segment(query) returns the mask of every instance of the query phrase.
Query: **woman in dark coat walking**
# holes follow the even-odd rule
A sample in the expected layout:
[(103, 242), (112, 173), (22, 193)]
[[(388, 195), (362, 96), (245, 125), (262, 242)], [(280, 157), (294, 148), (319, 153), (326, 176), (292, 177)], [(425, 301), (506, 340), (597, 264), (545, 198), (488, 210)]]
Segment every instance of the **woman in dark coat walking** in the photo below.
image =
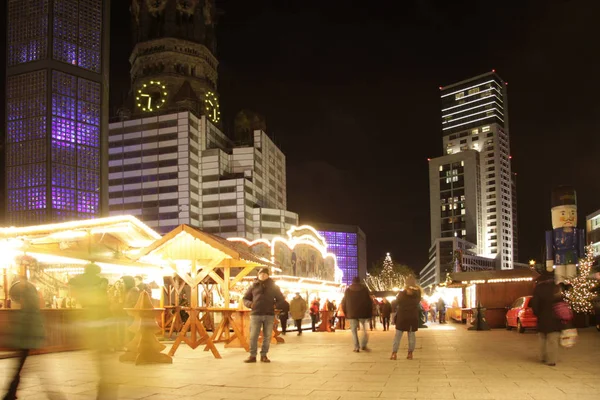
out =
[(552, 274), (544, 273), (538, 280), (530, 304), (533, 311), (537, 318), (537, 327), (539, 342), (540, 361), (550, 366), (556, 366), (560, 332), (564, 327), (554, 310), (555, 304), (563, 300), (559, 287), (555, 284)]
[(408, 340), (408, 350), (407, 359), (412, 360), (414, 351), (416, 344), (416, 338), (415, 333), (418, 329), (419, 323), (419, 305), (421, 298), (421, 294), (420, 290), (416, 285), (414, 277), (409, 277), (406, 281), (406, 285), (404, 291), (400, 292), (397, 297), (397, 307), (395, 319), (395, 323), (396, 331), (393, 343), (393, 348), (390, 360), (396, 360), (400, 342), (404, 332), (407, 332)]

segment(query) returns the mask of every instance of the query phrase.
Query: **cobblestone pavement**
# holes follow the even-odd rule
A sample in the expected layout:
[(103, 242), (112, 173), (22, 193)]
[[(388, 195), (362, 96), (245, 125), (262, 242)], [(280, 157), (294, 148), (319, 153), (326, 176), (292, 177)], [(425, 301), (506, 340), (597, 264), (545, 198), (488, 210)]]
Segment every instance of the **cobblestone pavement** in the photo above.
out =
[[(371, 352), (352, 353), (351, 332), (319, 333), (306, 332), (301, 336), (288, 332), (285, 344), (272, 345), (270, 355), (272, 363), (245, 364), (241, 362), (247, 355), (242, 349), (224, 349), (218, 345), (224, 359), (214, 359), (210, 353), (181, 346), (172, 365), (137, 366), (120, 364), (117, 360), (118, 353), (111, 357), (109, 380), (119, 385), (118, 398), (158, 400), (215, 399), (291, 399), (296, 400), (307, 399), (326, 400), (368, 398), (411, 399), (532, 399), (539, 400), (570, 399), (583, 400), (600, 399), (600, 334), (593, 328), (580, 330), (579, 343), (572, 349), (560, 349), (558, 364), (554, 367), (543, 365), (537, 358), (537, 337), (535, 333), (518, 334), (514, 331), (497, 330), (481, 332), (467, 331), (464, 325), (450, 324), (442, 326), (435, 324), (429, 329), (421, 329), (417, 334), (417, 348), (412, 361), (406, 360), (406, 336), (401, 344), (398, 361), (389, 360), (394, 330), (369, 332)], [(49, 392), (60, 390), (70, 399), (96, 399), (97, 372), (87, 352), (71, 352), (29, 357), (23, 376), (18, 399), (45, 399)], [(12, 371), (14, 360), (2, 359), (0, 365), (6, 378)]]

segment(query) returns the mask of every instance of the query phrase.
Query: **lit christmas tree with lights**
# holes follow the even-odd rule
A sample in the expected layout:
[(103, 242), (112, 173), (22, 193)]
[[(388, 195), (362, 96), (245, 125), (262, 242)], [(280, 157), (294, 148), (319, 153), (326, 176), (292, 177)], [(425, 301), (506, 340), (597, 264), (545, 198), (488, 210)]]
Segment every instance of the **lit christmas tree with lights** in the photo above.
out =
[(387, 253), (380, 272), (376, 274), (367, 274), (367, 277), (364, 282), (371, 291), (389, 291), (395, 289), (403, 288), (405, 281), (405, 274), (396, 270), (394, 266), (390, 253)]
[(565, 282), (570, 286), (564, 293), (564, 298), (570, 305), (573, 311), (579, 313), (591, 313), (593, 309), (592, 301), (596, 295), (593, 290), (597, 284), (596, 280), (591, 278), (591, 271), (594, 260), (594, 258), (592, 246), (586, 246), (586, 258), (579, 261), (579, 272), (578, 276)]

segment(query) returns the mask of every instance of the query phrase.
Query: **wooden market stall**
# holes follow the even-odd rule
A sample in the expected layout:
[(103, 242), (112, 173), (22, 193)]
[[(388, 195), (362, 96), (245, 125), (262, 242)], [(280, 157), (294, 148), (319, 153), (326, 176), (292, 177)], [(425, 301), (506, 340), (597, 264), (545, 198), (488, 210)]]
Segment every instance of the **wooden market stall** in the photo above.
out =
[(104, 275), (119, 277), (124, 274), (162, 275), (159, 267), (138, 262), (134, 260), (138, 251), (160, 238), (159, 234), (131, 215), (34, 226), (0, 228), (0, 265), (3, 276), (1, 293), (2, 297), (0, 312), (0, 335), (10, 335), (12, 315), (15, 311), (11, 306), (8, 294), (10, 286), (20, 275), (27, 274), (30, 280), (38, 289), (41, 311), (44, 318), (47, 336), (46, 343), (38, 352), (50, 352), (72, 350), (81, 347), (77, 339), (80, 329), (78, 323), (84, 316), (85, 310), (79, 308), (78, 301), (71, 295), (67, 282), (74, 276), (83, 272), (83, 267), (92, 261), (102, 268)]
[[(216, 358), (222, 358), (213, 343), (223, 341), (228, 346), (249, 349), (246, 328), (249, 311), (240, 302), (237, 307), (231, 304), (232, 289), (246, 276), (257, 268), (265, 266), (274, 267), (273, 263), (240, 248), (225, 239), (207, 233), (187, 225), (181, 225), (140, 252), (138, 260), (170, 268), (191, 287), (190, 306), (181, 308), (190, 314), (169, 352), (171, 356), (175, 353), (180, 344), (184, 342), (194, 349), (201, 345), (205, 345), (205, 350), (210, 350)], [(199, 299), (199, 284), (209, 278), (216, 283), (223, 298), (222, 306), (216, 307), (201, 305)], [(210, 336), (202, 321), (211, 314), (220, 314), (222, 319)], [(186, 332), (190, 332), (189, 338)]]
[(535, 281), (539, 275), (535, 270), (526, 268), (518, 269), (451, 273), (447, 288), (462, 288), (462, 304), (451, 306), (447, 312), (447, 319), (451, 318), (457, 321), (468, 322), (472, 313), (472, 309), (477, 307), (479, 303), (486, 309), (486, 318), (490, 328), (501, 328), (505, 327), (506, 312), (513, 302), (518, 298), (523, 296), (532, 295), (535, 285)]

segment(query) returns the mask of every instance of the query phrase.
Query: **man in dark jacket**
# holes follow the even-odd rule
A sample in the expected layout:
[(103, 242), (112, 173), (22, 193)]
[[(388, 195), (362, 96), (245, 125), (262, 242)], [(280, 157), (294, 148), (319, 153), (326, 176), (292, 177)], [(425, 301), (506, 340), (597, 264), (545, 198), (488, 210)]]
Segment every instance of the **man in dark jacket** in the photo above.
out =
[[(354, 352), (358, 352), (361, 350), (368, 351), (367, 345), (368, 341), (368, 334), (366, 325), (372, 315), (372, 302), (368, 288), (363, 284), (361, 284), (359, 277), (354, 277), (351, 285), (346, 289), (344, 297), (341, 304), (344, 313), (346, 317), (350, 322), (354, 346)], [(361, 340), (360, 347), (357, 330), (360, 322), (363, 333)]]
[(540, 360), (550, 366), (555, 366), (557, 358), (559, 338), (562, 327), (562, 323), (554, 311), (553, 305), (562, 300), (559, 288), (554, 282), (553, 274), (544, 274), (539, 279), (534, 291), (533, 297), (530, 302), (530, 305), (537, 318), (537, 327), (539, 339), (540, 351)]
[(280, 289), (269, 276), (269, 268), (262, 268), (259, 272), (258, 277), (244, 295), (243, 300), (246, 307), (251, 308), (250, 327), (250, 357), (243, 362), (250, 363), (256, 363), (258, 340), (261, 328), (263, 332), (263, 340), (261, 350), (261, 362), (270, 362), (267, 356), (273, 331), (274, 318), (275, 314), (275, 305), (278, 309), (283, 310), (287, 313), (289, 309)]

